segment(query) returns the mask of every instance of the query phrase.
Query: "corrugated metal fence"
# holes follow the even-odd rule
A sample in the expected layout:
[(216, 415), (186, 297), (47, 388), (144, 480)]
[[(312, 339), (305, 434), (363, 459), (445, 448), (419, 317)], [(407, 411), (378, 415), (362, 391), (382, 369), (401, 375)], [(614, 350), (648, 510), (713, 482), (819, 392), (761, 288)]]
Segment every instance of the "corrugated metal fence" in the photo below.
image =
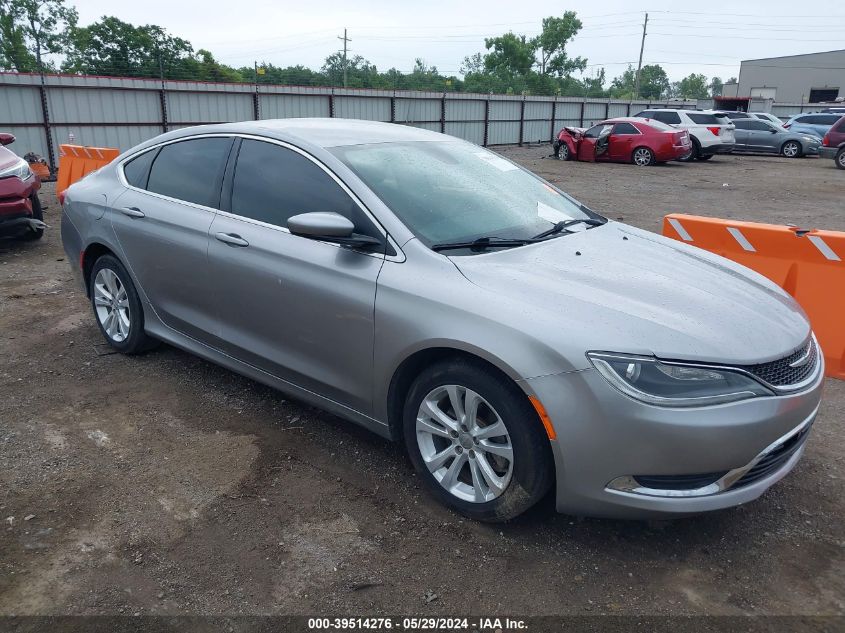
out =
[(585, 127), (606, 118), (634, 114), (647, 107), (711, 108), (712, 100), (675, 102), (627, 101), (582, 98), (344, 89), (336, 88), (194, 82), (64, 75), (36, 75), (0, 72), (0, 129), (16, 135), (15, 151), (20, 154), (33, 151), (45, 157), (51, 166), (57, 165), (57, 145), (71, 141), (80, 144), (125, 149), (165, 131), (207, 123), (297, 117), (339, 117), (401, 123), (445, 133), (483, 145), (517, 144), (550, 141), (557, 130), (566, 125)]

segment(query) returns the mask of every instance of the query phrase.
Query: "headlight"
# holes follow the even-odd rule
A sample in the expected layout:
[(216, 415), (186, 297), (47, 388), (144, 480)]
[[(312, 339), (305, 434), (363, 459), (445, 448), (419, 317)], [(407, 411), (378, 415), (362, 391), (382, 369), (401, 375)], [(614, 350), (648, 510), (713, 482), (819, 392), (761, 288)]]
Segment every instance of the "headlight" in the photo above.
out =
[(671, 407), (688, 407), (705, 406), (737, 401), (756, 397), (775, 395), (771, 391), (749, 376), (729, 369), (661, 361), (652, 357), (634, 356), (602, 352), (588, 352), (587, 356), (598, 371), (612, 386), (632, 398), (651, 405)]
[(0, 171), (0, 178), (3, 178), (17, 176), (22, 180), (26, 180), (33, 175), (28, 164), (24, 159), (19, 158), (17, 162), (10, 166), (1, 170)]

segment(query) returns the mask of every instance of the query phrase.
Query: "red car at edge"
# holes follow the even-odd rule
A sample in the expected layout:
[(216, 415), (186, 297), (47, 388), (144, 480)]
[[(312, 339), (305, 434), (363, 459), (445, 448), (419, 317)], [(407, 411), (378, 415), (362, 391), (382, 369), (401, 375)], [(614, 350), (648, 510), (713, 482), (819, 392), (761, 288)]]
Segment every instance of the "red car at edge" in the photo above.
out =
[(625, 117), (605, 120), (588, 129), (569, 127), (564, 127), (560, 132), (554, 144), (555, 157), (564, 160), (576, 160), (594, 162), (625, 162), (643, 166), (681, 159), (690, 153), (692, 149), (689, 133), (685, 130), (679, 130), (656, 120)]
[(26, 161), (4, 147), (14, 142), (15, 136), (5, 133), (0, 133), (0, 237), (14, 236), (21, 239), (34, 240), (42, 237), (44, 229), (43, 214), (38, 195), (41, 184), (40, 180), (32, 171)]

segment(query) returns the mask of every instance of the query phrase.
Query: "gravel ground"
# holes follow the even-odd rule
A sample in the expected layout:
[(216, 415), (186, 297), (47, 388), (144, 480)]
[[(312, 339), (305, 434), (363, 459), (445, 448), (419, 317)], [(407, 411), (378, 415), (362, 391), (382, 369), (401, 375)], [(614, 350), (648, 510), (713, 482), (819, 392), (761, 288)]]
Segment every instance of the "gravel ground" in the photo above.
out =
[[(442, 508), (425, 494), (400, 448), (327, 414), (168, 346), (132, 359), (109, 353), (96, 329), (86, 299), (73, 282), (59, 241), (59, 209), (49, 184), (42, 193), (50, 229), (40, 243), (0, 241), (0, 614), (458, 614), (845, 614), (845, 383), (831, 379), (805, 456), (793, 473), (758, 500), (744, 507), (673, 522), (649, 523), (581, 519), (553, 513), (547, 504), (508, 525), (474, 524)], [(688, 212), (845, 230), (845, 176), (829, 161), (767, 157), (718, 157), (705, 164), (674, 164), (650, 168), (557, 162), (546, 158), (548, 146), (501, 149), (502, 153), (554, 181), (599, 212), (656, 231), (663, 213)]]

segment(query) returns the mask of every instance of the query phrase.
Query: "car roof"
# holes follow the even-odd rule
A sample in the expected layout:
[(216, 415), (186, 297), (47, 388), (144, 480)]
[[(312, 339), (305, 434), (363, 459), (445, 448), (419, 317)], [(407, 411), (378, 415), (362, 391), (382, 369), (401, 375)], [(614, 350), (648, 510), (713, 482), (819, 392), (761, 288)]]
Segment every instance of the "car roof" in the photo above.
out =
[(157, 137), (156, 142), (201, 134), (227, 133), (250, 134), (294, 142), (299, 142), (322, 148), (350, 145), (393, 142), (458, 140), (453, 137), (431, 131), (399, 124), (354, 119), (332, 118), (288, 118), (205, 125), (185, 128)]

